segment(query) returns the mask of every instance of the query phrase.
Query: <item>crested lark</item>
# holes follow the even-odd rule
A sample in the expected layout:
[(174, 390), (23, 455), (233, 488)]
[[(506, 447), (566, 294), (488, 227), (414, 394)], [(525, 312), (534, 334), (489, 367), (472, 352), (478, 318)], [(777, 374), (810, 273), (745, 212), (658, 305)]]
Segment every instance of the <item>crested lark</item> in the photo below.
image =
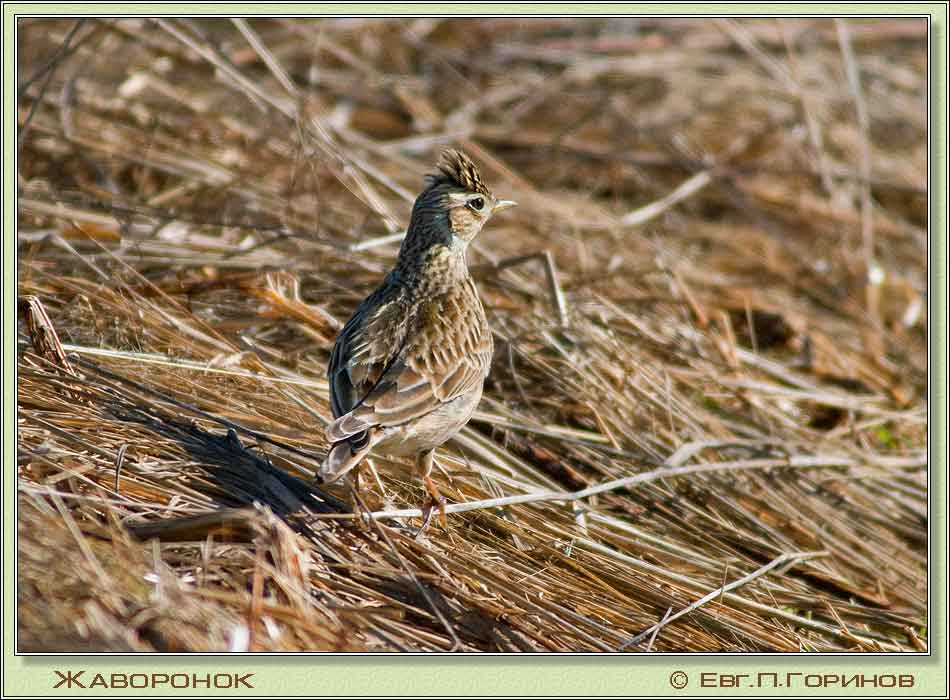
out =
[(516, 203), (496, 198), (482, 180), (471, 158), (458, 150), (447, 150), (439, 160), (437, 173), (428, 176), (428, 185), (416, 200), (396, 264), (376, 290), (361, 303), (336, 340), (328, 370), (333, 421), (325, 432), (332, 446), (316, 477), (325, 482), (333, 482), (357, 467), (371, 451), (396, 456), (413, 456), (430, 497), (426, 521), (434, 503), (444, 509), (444, 500), (430, 477), (434, 451), (466, 424), (480, 399), (493, 352), (492, 336), (479, 296), (466, 264), (466, 249), (492, 215)]

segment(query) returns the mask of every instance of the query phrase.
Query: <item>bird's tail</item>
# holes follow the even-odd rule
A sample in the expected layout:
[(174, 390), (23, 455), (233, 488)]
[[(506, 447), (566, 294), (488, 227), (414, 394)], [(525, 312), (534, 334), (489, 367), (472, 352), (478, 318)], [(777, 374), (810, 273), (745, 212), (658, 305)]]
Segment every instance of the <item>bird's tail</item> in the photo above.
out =
[(331, 483), (338, 480), (358, 465), (367, 455), (378, 442), (386, 436), (386, 431), (371, 429), (333, 444), (316, 475), (317, 480), (322, 483)]

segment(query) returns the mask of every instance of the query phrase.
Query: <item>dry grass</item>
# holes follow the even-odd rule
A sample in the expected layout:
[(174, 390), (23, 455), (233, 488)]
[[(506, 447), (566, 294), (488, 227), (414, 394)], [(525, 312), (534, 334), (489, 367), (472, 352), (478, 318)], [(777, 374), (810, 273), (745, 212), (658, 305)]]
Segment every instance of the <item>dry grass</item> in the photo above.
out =
[[(924, 21), (726, 20), (125, 20), (22, 20), (19, 29), (19, 644), (21, 650), (672, 651), (915, 651), (927, 645), (926, 36)], [(424, 492), (405, 467), (376, 459), (382, 482), (364, 482), (366, 507), (383, 513), (370, 524), (349, 515), (345, 490), (313, 484), (329, 412), (324, 371), (336, 330), (392, 262), (412, 201), (439, 151), (450, 144), (469, 150), (496, 191), (522, 205), (489, 225), (470, 255), (498, 342), (478, 417), (441, 454), (440, 488), (452, 505), (445, 530), (436, 522), (419, 543), (411, 538)]]

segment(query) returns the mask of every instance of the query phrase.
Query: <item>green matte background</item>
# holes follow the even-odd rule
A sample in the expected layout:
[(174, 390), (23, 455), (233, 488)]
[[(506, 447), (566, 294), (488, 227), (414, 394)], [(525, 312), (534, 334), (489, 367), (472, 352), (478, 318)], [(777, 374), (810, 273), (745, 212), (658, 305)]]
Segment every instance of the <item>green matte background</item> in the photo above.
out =
[[(587, 4), (334, 4), (57, 4), (18, 3), (3, 5), (3, 434), (3, 697), (42, 695), (123, 696), (173, 696), (240, 695), (246, 696), (485, 695), (740, 695), (947, 696), (947, 412), (947, 94), (947, 6), (941, 3), (787, 4)], [(546, 655), (542, 656), (350, 655), (253, 656), (249, 655), (151, 656), (14, 656), (16, 623), (15, 520), (16, 482), (15, 456), (16, 226), (16, 77), (15, 14), (60, 16), (141, 14), (314, 15), (323, 14), (516, 14), (700, 14), (931, 15), (931, 280), (928, 325), (931, 333), (930, 422), (931, 516), (931, 655)], [(84, 670), (87, 684), (97, 674), (130, 673), (252, 673), (253, 690), (151, 690), (52, 689), (59, 678), (53, 671)], [(759, 672), (815, 674), (914, 674), (914, 688), (806, 688), (801, 675), (792, 688), (699, 688), (700, 673), (734, 674)], [(670, 686), (669, 677), (676, 670), (689, 674), (689, 684), (681, 691)]]

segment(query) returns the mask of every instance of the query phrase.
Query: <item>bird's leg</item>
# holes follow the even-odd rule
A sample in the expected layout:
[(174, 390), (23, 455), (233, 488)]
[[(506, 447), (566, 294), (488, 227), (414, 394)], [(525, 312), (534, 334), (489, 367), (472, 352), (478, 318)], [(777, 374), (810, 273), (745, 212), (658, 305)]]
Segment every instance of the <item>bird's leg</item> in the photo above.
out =
[(434, 507), (438, 505), (440, 512), (440, 519), (443, 529), (447, 527), (445, 507), (445, 500), (438, 490), (430, 475), (434, 460), (434, 451), (430, 450), (420, 454), (417, 458), (417, 469), (423, 479), (429, 498), (423, 509), (423, 523), (416, 535), (417, 540), (426, 529), (430, 521)]
[(435, 462), (433, 449), (423, 454), (420, 460), (421, 471), (424, 482), (431, 499), (430, 505), (438, 505), (440, 512), (440, 519), (443, 529), (447, 527), (445, 507), (445, 499), (440, 493), (431, 477), (431, 473), (432, 467)]
[(351, 511), (358, 516), (357, 522), (360, 526), (364, 525), (364, 512), (361, 503), (360, 493), (361, 489), (361, 482), (360, 478), (361, 472), (361, 464), (357, 464), (350, 473), (347, 478), (349, 489)]

